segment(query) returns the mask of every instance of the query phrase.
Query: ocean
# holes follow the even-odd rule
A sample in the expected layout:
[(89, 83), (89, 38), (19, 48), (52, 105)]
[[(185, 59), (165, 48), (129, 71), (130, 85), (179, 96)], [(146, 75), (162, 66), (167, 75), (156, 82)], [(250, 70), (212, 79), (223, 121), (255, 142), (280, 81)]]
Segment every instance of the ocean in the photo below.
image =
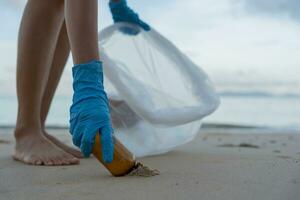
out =
[[(300, 96), (294, 95), (274, 95), (259, 93), (221, 93), (221, 105), (217, 111), (203, 120), (206, 123), (217, 125), (249, 126), (281, 129), (290, 130), (300, 130)], [(71, 101), (71, 95), (65, 96), (59, 95), (54, 98), (47, 121), (47, 125), (57, 127), (68, 127), (69, 112), (69, 108)], [(17, 99), (13, 96), (0, 96), (0, 103), (1, 107), (0, 118), (0, 126), (13, 126), (16, 120), (17, 106)]]

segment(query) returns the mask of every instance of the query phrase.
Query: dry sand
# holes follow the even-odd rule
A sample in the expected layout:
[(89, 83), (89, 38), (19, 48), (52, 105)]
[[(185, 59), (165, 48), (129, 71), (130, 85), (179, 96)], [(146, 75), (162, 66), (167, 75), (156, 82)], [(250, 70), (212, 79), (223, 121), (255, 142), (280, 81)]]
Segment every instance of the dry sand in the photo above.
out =
[[(205, 131), (192, 142), (176, 149), (168, 154), (140, 159), (143, 164), (160, 171), (160, 175), (152, 177), (121, 177), (117, 178), (111, 177), (105, 168), (101, 166), (97, 160), (93, 158), (81, 160), (81, 164), (77, 166), (47, 167), (42, 166), (38, 167), (30, 166), (14, 161), (11, 157), (14, 142), (11, 129), (0, 129), (0, 200), (60, 200), (83, 200), (88, 199), (115, 200), (119, 199), (126, 200), (144, 199), (159, 200), (182, 200), (186, 199), (191, 200), (295, 200), (300, 199), (300, 135), (288, 133), (282, 134), (236, 134), (231, 131)], [(66, 142), (71, 142), (67, 130), (48, 130)]]

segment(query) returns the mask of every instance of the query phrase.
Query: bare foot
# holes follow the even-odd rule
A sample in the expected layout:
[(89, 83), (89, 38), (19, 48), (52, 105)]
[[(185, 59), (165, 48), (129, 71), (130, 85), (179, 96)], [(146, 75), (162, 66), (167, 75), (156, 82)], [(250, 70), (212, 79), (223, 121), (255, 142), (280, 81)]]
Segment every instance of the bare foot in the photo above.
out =
[(45, 165), (49, 166), (60, 165), (67, 165), (78, 164), (80, 160), (69, 154), (60, 149), (44, 136), (41, 131), (34, 130), (36, 131), (31, 130), (30, 135), (28, 132), (20, 133), (21, 132), (16, 133), (16, 143), (15, 152), (13, 156), (14, 159), (23, 162), (27, 164), (36, 165)]
[(83, 158), (83, 156), (80, 151), (65, 144), (53, 136), (49, 134), (45, 131), (43, 131), (45, 137), (48, 139), (57, 146), (66, 152), (78, 158)]

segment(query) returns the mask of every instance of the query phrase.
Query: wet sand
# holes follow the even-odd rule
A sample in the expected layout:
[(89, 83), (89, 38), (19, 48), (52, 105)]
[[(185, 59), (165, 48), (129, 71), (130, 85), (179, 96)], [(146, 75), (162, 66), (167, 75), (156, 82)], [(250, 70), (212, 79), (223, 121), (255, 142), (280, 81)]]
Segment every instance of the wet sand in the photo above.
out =
[[(75, 166), (47, 167), (43, 166), (36, 167), (30, 166), (14, 161), (11, 157), (14, 145), (12, 129), (0, 129), (0, 168), (0, 200), (22, 200), (26, 199), (35, 200), (46, 200), (61, 199), (68, 200), (78, 199), (83, 200), (94, 199), (113, 200), (119, 199), (130, 200), (140, 199), (171, 200), (177, 199), (202, 200), (291, 200), (300, 199), (300, 134), (277, 132), (273, 134), (268, 133), (252, 134), (251, 130), (243, 130), (243, 134), (238, 134), (237, 130), (205, 130), (192, 142), (177, 148), (173, 151), (163, 155), (144, 158), (138, 160), (147, 166), (159, 170), (161, 175), (152, 177), (136, 177), (132, 176), (113, 178), (100, 163), (94, 158), (80, 160), (82, 164)], [(50, 129), (49, 132), (56, 135), (65, 142), (70, 143), (70, 138), (66, 129)]]

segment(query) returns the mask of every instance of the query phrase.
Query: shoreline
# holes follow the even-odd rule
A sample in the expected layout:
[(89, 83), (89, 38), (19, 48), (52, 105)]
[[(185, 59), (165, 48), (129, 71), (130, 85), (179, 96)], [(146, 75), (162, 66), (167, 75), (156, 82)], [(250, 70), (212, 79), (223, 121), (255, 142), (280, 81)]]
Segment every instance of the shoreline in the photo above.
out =
[[(200, 130), (206, 132), (222, 132), (231, 133), (229, 132), (236, 133), (245, 133), (258, 134), (262, 133), (267, 134), (282, 134), (283, 132), (293, 134), (300, 134), (300, 127), (298, 128), (277, 127), (260, 126), (242, 125), (236, 124), (216, 123), (203, 123)], [(46, 127), (47, 129), (56, 130), (68, 130), (69, 128), (68, 126), (62, 125), (47, 125)], [(0, 125), (0, 129), (14, 129), (14, 125)]]

